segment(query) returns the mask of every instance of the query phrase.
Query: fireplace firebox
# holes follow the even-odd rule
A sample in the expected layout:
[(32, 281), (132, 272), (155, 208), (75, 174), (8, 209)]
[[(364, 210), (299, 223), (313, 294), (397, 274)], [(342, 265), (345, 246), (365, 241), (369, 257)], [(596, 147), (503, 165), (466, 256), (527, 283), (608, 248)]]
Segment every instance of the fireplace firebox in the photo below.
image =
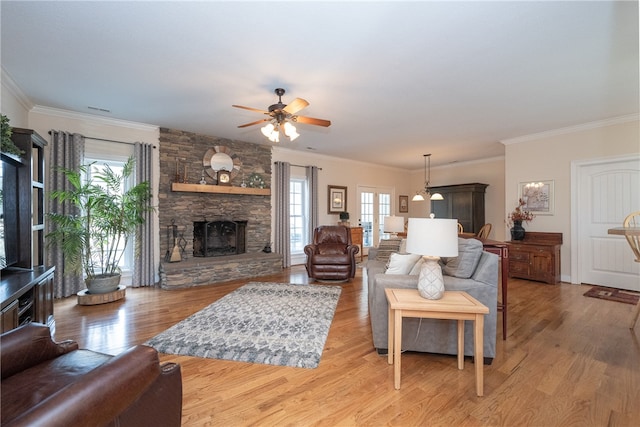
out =
[(193, 243), (193, 257), (210, 257), (232, 255), (245, 253), (246, 249), (246, 229), (247, 221), (202, 221), (194, 222)]

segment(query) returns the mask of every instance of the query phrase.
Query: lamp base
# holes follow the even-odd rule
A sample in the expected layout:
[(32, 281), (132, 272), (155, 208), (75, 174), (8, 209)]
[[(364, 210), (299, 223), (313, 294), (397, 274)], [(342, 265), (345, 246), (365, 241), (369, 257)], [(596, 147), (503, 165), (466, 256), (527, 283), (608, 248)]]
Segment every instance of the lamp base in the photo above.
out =
[(418, 291), (421, 296), (426, 299), (435, 300), (442, 298), (445, 290), (443, 277), (441, 268), (439, 264), (439, 257), (427, 256), (423, 256), (424, 261), (421, 267), (418, 283)]

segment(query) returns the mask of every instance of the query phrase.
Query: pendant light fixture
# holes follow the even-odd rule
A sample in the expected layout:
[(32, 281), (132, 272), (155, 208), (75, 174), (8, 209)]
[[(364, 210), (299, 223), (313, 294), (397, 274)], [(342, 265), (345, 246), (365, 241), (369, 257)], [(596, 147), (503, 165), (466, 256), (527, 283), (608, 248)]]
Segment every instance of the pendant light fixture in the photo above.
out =
[(423, 156), (425, 160), (425, 178), (424, 189), (418, 190), (414, 196), (413, 195), (412, 201), (424, 201), (426, 196), (431, 200), (444, 200), (443, 196), (439, 193), (433, 193), (432, 195), (429, 187), (430, 181), (430, 160), (431, 154), (424, 154)]

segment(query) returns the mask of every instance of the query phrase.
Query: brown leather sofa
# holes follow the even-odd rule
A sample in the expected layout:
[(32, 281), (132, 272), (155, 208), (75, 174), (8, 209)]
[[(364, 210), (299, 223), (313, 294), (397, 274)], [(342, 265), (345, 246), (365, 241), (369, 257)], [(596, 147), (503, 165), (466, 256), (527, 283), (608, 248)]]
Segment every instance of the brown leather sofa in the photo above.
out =
[(157, 351), (150, 347), (138, 345), (116, 356), (78, 349), (78, 344), (72, 341), (54, 342), (46, 325), (31, 323), (5, 333), (0, 337), (1, 359), (1, 424), (6, 427), (17, 426), (181, 426), (182, 390), (180, 366), (172, 363), (160, 365)]
[(307, 256), (306, 267), (309, 277), (319, 280), (348, 280), (355, 276), (356, 268), (355, 256), (359, 251), (359, 247), (352, 244), (350, 229), (345, 226), (318, 226), (314, 231), (313, 239), (313, 243), (305, 246), (304, 251)]

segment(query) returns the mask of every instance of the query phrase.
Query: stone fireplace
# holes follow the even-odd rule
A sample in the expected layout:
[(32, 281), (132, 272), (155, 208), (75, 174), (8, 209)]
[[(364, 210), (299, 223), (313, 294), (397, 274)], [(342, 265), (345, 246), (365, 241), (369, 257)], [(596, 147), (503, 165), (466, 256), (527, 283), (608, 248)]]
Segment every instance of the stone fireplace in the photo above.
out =
[[(208, 188), (215, 186), (213, 180), (203, 172), (203, 159), (212, 147), (227, 146), (241, 162), (239, 172), (225, 189), (232, 190), (241, 188), (244, 180), (247, 184), (250, 176), (259, 174), (268, 190), (271, 186), (271, 147), (242, 141), (227, 139), (160, 127), (160, 172), (158, 214), (160, 231), (175, 225), (177, 232), (184, 244), (181, 248), (181, 262), (160, 261), (160, 284), (162, 288), (173, 289), (212, 284), (272, 274), (282, 271), (282, 254), (262, 252), (271, 240), (271, 197), (268, 193), (264, 195), (244, 194), (240, 191), (218, 192), (201, 192), (197, 190), (182, 190), (173, 188), (173, 183), (190, 184), (196, 188), (201, 179), (206, 179)], [(169, 239), (160, 239), (160, 253), (171, 251), (173, 247)]]
[(234, 255), (245, 253), (246, 247), (246, 236), (245, 236), (247, 221), (195, 221), (193, 224), (193, 257), (204, 257)]

